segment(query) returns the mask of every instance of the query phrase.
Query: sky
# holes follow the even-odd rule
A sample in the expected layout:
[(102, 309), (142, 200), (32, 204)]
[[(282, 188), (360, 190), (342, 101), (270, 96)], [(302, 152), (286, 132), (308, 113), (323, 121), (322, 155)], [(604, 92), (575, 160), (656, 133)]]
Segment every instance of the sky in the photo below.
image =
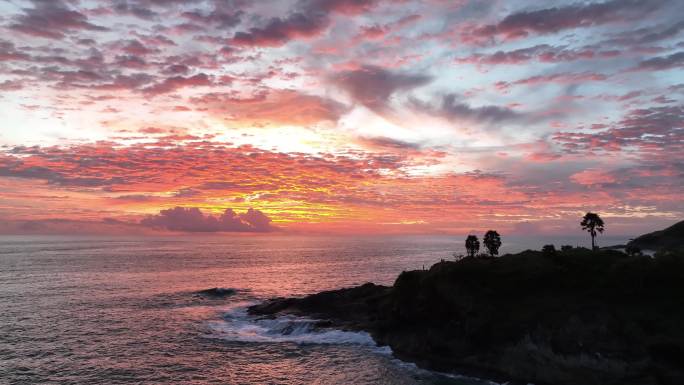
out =
[(684, 8), (682, 0), (537, 1), (401, 0), (199, 0), (0, 0), (0, 233), (160, 233), (193, 232), (379, 234), (450, 234), (495, 229), (504, 234), (577, 234), (583, 213), (597, 211), (606, 221), (607, 234), (634, 235), (658, 229), (684, 218)]

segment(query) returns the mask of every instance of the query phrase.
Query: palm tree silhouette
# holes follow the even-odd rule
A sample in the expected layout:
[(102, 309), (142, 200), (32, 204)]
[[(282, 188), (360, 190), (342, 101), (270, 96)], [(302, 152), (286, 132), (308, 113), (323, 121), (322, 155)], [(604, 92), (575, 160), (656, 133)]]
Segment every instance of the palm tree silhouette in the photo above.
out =
[(465, 246), (467, 250), (468, 255), (471, 257), (475, 257), (475, 256), (479, 250), (480, 246), (480, 243), (476, 235), (469, 235), (466, 240), (465, 242)]
[(498, 255), (498, 250), (502, 243), (500, 236), (497, 231), (490, 230), (486, 232), (486, 233), (483, 239), (483, 243), (489, 252), (490, 256)]
[(580, 223), (582, 228), (590, 233), (592, 241), (592, 250), (596, 249), (595, 243), (595, 239), (597, 232), (602, 233), (604, 230), (604, 222), (597, 213), (587, 212)]

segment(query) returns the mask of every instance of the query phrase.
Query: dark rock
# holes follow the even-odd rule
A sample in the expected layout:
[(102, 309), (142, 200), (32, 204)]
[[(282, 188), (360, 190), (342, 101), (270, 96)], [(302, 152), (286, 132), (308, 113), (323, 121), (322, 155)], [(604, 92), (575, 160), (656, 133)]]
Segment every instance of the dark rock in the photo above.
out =
[(217, 288), (212, 288), (199, 291), (196, 293), (205, 297), (221, 298), (234, 295), (236, 292), (236, 290), (231, 288), (221, 288), (215, 287)]

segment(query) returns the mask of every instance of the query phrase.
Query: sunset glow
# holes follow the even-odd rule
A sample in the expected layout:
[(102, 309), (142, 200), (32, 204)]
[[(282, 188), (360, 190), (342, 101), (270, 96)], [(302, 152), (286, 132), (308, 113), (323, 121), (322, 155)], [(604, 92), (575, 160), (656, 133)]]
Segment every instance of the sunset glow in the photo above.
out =
[(684, 217), (684, 21), (684, 2), (673, 0), (583, 2), (563, 1), (425, 1), (321, 0), (277, 1), (208, 0), (189, 2), (170, 0), (21, 0), (0, 2), (0, 208), (0, 233), (97, 233), (112, 234), (186, 232), (399, 233), (457, 233), (495, 228), (504, 233), (557, 233), (577, 230), (579, 219), (587, 211), (601, 212), (611, 234), (635, 234), (672, 223)]

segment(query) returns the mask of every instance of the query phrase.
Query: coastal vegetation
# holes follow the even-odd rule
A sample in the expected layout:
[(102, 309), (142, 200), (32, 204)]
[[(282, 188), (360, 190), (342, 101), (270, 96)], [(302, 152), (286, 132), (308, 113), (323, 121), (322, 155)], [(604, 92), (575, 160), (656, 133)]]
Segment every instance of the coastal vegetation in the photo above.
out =
[(471, 257), (475, 257), (477, 254), (480, 248), (480, 243), (476, 235), (469, 235), (466, 239), (465, 243), (465, 247), (467, 251), (468, 256)]
[(598, 214), (590, 212), (585, 214), (581, 223), (582, 229), (587, 231), (591, 236), (592, 250), (596, 249), (595, 239), (598, 233), (603, 233), (604, 229), (604, 223)]
[(493, 230), (490, 230), (485, 234), (483, 242), (488, 252), (491, 257), (498, 255), (498, 251), (502, 243), (500, 236), (498, 232)]
[[(605, 229), (605, 223), (599, 215), (591, 212), (587, 212), (580, 223), (581, 228), (590, 234), (592, 241), (592, 250), (598, 250), (594, 240), (598, 233), (602, 233)], [(481, 254), (480, 257), (493, 257), (498, 255), (498, 251), (502, 243), (500, 234), (494, 230), (488, 230), (485, 234), (482, 242), (487, 250), (487, 254)], [(480, 249), (480, 242), (476, 235), (469, 234), (465, 241), (465, 247), (468, 257), (477, 257)], [(641, 254), (641, 250), (635, 245), (619, 245), (629, 255), (636, 255)], [(542, 247), (542, 252), (546, 255), (553, 255), (556, 251), (555, 245), (551, 244), (547, 244)], [(569, 245), (563, 245), (561, 249), (566, 252), (570, 251), (573, 247)], [(457, 259), (461, 259), (463, 255), (453, 254)], [(684, 226), (681, 230), (684, 230)]]

